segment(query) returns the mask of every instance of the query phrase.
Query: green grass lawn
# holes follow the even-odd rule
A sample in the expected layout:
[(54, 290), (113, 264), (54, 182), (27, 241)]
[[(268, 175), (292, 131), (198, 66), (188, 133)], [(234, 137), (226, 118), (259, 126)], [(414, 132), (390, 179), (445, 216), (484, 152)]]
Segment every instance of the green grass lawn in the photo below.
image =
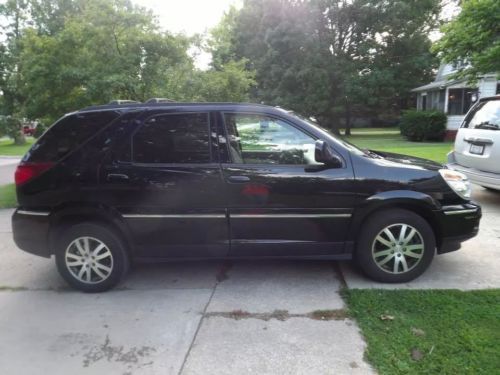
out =
[(348, 290), (343, 292), (351, 314), (357, 321), (368, 344), (366, 355), (368, 361), (382, 374), (495, 374), (500, 368), (500, 289), (465, 292), (454, 290)]
[(17, 203), (16, 198), (15, 185), (13, 184), (7, 184), (9, 185), (0, 186), (0, 208), (10, 208), (15, 207)]
[(23, 145), (15, 145), (13, 140), (5, 138), (6, 139), (0, 139), (0, 156), (4, 155), (9, 156), (23, 156), (31, 146), (35, 140), (31, 137), (27, 137), (27, 142)]
[(446, 154), (453, 149), (453, 142), (410, 142), (395, 132), (389, 133), (384, 128), (369, 134), (362, 134), (363, 132), (357, 132), (350, 136), (344, 137), (345, 139), (361, 148), (366, 149), (377, 150), (397, 153), (410, 155), (432, 160), (442, 163), (446, 162)]

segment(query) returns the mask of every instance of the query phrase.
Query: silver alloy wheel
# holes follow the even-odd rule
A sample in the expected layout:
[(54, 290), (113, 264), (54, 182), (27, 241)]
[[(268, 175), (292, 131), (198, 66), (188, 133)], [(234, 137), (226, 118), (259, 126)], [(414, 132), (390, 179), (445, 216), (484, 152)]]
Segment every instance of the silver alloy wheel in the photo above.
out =
[(113, 257), (111, 252), (107, 246), (101, 241), (95, 238), (85, 236), (76, 239), (70, 243), (65, 252), (65, 265), (73, 277), (82, 283), (91, 284), (101, 283), (109, 277), (113, 269)]
[(379, 232), (375, 238), (372, 245), (372, 256), (377, 266), (383, 271), (394, 274), (399, 274), (408, 272), (417, 266), (423, 258), (425, 246), (422, 236), (415, 228), (407, 224), (399, 223), (388, 226)]

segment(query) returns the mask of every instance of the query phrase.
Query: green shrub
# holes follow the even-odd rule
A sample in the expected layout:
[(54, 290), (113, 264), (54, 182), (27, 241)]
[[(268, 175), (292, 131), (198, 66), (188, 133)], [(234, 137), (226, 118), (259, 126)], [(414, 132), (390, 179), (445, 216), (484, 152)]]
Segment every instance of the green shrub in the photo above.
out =
[(424, 141), (443, 141), (446, 129), (447, 118), (445, 113), (438, 111), (425, 111), (409, 110), (404, 112), (400, 124), (401, 134), (411, 141), (415, 141), (419, 142)]

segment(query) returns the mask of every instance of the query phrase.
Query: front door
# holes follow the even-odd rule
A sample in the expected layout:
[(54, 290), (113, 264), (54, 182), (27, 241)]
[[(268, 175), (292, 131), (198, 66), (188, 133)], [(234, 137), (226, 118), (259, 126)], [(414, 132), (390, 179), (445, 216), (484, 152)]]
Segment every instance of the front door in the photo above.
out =
[(226, 256), (229, 250), (228, 237), (228, 223), (222, 193), (223, 183), (218, 159), (217, 138), (211, 128), (213, 124), (210, 113), (163, 112), (144, 114), (140, 120), (140, 124), (130, 138), (130, 144), (124, 145), (113, 160), (105, 166), (101, 179), (105, 188), (104, 193), (108, 195), (107, 199), (122, 215), (129, 227), (139, 256), (146, 257), (217, 257)]
[(283, 119), (260, 114), (227, 112), (221, 115), (220, 120), (225, 126), (226, 157), (229, 162), (221, 163), (230, 218), (231, 256), (312, 256), (337, 254), (342, 252), (356, 198), (351, 190), (353, 173), (348, 160), (341, 168), (328, 168), (314, 160), (316, 138)]

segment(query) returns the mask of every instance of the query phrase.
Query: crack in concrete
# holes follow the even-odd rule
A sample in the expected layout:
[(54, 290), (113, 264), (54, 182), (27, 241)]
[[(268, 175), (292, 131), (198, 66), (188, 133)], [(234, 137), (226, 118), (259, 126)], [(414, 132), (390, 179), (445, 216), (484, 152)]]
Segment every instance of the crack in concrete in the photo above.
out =
[(228, 279), (229, 279), (228, 271), (232, 268), (233, 264), (229, 261), (225, 261), (221, 266), (218, 271), (216, 275), (216, 278), (217, 282), (222, 282)]
[(252, 313), (240, 310), (236, 310), (229, 312), (209, 312), (204, 314), (204, 317), (210, 318), (211, 317), (220, 317), (237, 320), (248, 319), (257, 319), (267, 321), (274, 319), (281, 321), (285, 321), (291, 318), (303, 318), (326, 321), (333, 320), (343, 320), (350, 317), (348, 311), (345, 309), (334, 309), (330, 310), (316, 310), (309, 313), (298, 314), (294, 313), (290, 313), (286, 310), (275, 310), (269, 313)]
[(28, 288), (22, 287), (14, 287), (4, 286), (0, 286), (0, 292), (2, 291), (15, 292), (20, 291), (24, 291), (28, 290)]
[(201, 317), (194, 335), (192, 340), (187, 351), (181, 366), (178, 373), (179, 375), (183, 373), (186, 364), (197, 337), (203, 323), (204, 318), (209, 305), (211, 302), (215, 293), (217, 286), (219, 282), (216, 282), (214, 286), (211, 294), (201, 314)]

